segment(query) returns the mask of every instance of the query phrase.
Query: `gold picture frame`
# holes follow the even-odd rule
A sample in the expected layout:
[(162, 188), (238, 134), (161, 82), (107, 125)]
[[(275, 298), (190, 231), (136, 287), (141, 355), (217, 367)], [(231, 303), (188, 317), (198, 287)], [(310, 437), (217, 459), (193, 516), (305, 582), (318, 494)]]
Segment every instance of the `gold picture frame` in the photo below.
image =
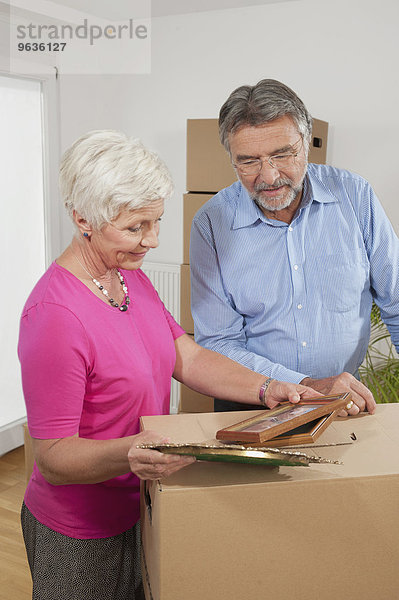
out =
[(280, 450), (276, 448), (254, 448), (237, 445), (227, 445), (229, 444), (216, 445), (204, 443), (184, 443), (180, 444), (168, 443), (160, 444), (150, 443), (137, 446), (138, 448), (155, 450), (167, 454), (175, 454), (195, 457), (197, 461), (220, 462), (238, 463), (247, 464), (255, 464), (274, 467), (285, 466), (307, 466), (311, 463), (324, 463), (341, 465), (342, 463), (338, 461), (327, 459), (317, 456), (310, 456), (302, 452), (294, 451)]
[[(238, 442), (242, 444), (261, 446), (267, 442), (268, 447), (279, 447), (304, 443), (312, 443), (326, 428), (331, 422), (339, 411), (350, 405), (351, 401), (350, 393), (312, 398), (294, 404), (286, 402), (271, 410), (263, 411), (255, 416), (220, 430), (216, 434), (216, 439), (226, 442)], [(309, 423), (309, 428), (305, 431), (295, 433), (295, 429)]]

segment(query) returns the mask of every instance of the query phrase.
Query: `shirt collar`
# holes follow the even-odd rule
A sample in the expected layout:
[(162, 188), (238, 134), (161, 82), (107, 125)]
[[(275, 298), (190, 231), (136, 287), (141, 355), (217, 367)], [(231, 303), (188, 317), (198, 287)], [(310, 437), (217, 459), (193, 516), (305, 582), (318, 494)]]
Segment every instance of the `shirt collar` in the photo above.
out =
[[(252, 199), (244, 186), (240, 183), (241, 188), (237, 200), (237, 204), (232, 227), (234, 229), (250, 226), (260, 220), (266, 223), (272, 223), (274, 226), (278, 221), (267, 218)], [(303, 198), (299, 209), (298, 214), (305, 208), (310, 205), (313, 201), (320, 203), (330, 203), (338, 201), (336, 197), (323, 183), (317, 176), (310, 164), (304, 180)]]
[(245, 187), (240, 183), (241, 188), (237, 200), (236, 208), (233, 221), (232, 228), (237, 229), (250, 226), (260, 220), (267, 222), (267, 219), (254, 201), (253, 201)]
[(314, 165), (310, 162), (305, 179), (306, 190), (306, 194), (304, 194), (308, 199), (309, 204), (314, 201), (320, 203), (328, 203), (337, 202), (338, 198), (334, 194), (322, 181), (317, 174), (318, 165)]

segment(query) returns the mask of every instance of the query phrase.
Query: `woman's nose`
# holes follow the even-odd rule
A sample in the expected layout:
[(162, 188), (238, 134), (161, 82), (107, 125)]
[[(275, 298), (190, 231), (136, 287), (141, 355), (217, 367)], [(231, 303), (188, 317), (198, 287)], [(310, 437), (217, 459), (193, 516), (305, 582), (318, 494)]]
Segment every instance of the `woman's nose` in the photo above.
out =
[(159, 243), (158, 235), (159, 233), (159, 228), (155, 225), (153, 226), (148, 228), (143, 235), (141, 242), (141, 245), (145, 247), (155, 248), (158, 247)]

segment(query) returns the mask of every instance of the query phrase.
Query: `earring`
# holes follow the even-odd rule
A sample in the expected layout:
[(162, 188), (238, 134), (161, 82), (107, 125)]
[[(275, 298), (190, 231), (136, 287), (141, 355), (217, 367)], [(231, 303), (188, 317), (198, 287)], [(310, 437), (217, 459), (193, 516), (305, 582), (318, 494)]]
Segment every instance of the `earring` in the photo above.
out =
[(89, 237), (89, 234), (86, 232), (85, 233), (84, 231), (83, 236), (87, 238)]

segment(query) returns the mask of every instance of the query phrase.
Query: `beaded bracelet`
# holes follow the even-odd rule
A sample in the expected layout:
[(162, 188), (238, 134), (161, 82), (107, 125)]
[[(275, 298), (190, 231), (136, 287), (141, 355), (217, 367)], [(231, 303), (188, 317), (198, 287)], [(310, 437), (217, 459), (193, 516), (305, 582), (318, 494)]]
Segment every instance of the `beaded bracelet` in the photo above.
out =
[(271, 383), (274, 379), (268, 377), (261, 386), (259, 392), (259, 400), (262, 406), (267, 406), (266, 401), (266, 392)]

